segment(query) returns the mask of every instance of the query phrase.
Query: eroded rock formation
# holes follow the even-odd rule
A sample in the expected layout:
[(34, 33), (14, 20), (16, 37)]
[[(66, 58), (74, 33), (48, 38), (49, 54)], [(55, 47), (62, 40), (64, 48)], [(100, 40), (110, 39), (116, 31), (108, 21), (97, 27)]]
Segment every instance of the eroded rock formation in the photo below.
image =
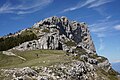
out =
[[(57, 49), (66, 50), (65, 48), (70, 46), (72, 45), (70, 44), (76, 44), (71, 46), (78, 46), (76, 45), (78, 45), (84, 48), (93, 52), (96, 52), (93, 42), (91, 38), (90, 33), (88, 29), (87, 24), (86, 24), (82, 22), (81, 23), (74, 21), (70, 21), (65, 17), (60, 17), (60, 18), (55, 16), (54, 17), (46, 18), (46, 19), (35, 24), (34, 24), (32, 28), (35, 29), (39, 29), (37, 35), (39, 37), (38, 40), (35, 40), (27, 42), (24, 43), (19, 46), (15, 47), (14, 49), (22, 50), (26, 50), (41, 49)], [(68, 45), (65, 44), (67, 43)]]

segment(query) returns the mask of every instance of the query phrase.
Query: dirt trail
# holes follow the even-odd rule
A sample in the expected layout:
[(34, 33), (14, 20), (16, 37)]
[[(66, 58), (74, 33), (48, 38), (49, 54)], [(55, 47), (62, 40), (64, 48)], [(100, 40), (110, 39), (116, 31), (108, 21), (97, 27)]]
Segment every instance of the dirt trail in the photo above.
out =
[(15, 56), (25, 61), (26, 59), (23, 57), (17, 55), (9, 51), (3, 51), (2, 53), (9, 56)]

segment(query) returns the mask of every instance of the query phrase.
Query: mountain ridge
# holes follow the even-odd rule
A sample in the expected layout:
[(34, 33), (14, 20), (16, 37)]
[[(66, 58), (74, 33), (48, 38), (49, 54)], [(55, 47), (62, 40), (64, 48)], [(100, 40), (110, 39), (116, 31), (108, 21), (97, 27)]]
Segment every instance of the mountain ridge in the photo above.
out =
[[(43, 80), (41, 79), (48, 80), (62, 80), (60, 79), (69, 80), (87, 80), (85, 79), (92, 80), (117, 80), (117, 77), (118, 73), (113, 70), (109, 61), (107, 58), (100, 56), (96, 53), (96, 50), (93, 42), (88, 28), (86, 23), (83, 22), (69, 21), (67, 17), (60, 17), (54, 16), (45, 19), (37, 23), (36, 23), (30, 28), (22, 30), (14, 34), (11, 34), (2, 38), (0, 38), (0, 46), (1, 56), (3, 56), (3, 60), (5, 59), (4, 56), (8, 57), (8, 62), (9, 60), (9, 56), (11, 56), (11, 54), (15, 57), (16, 61), (21, 58), (25, 59), (20, 62), (16, 63), (13, 59), (13, 63), (9, 63), (11, 67), (12, 66), (19, 65), (20, 63), (25, 64), (21, 67), (23, 68), (2, 69), (0, 72), (1, 72), (5, 73), (2, 75), (9, 75), (8, 78), (11, 77), (12, 79), (19, 80), (19, 78), (24, 80), (26, 76), (32, 79), (33, 79), (33, 77), (37, 80)], [(38, 70), (41, 69), (37, 66), (37, 68), (31, 68), (34, 67), (30, 65), (38, 65), (40, 63), (38, 62), (35, 63), (36, 60), (40, 60), (42, 57), (38, 55), (41, 55), (45, 57), (43, 58), (49, 59), (52, 61), (47, 55), (50, 55), (53, 59), (53, 56), (57, 58), (62, 55), (65, 59), (65, 63), (64, 63), (57, 64), (62, 61), (54, 62), (58, 65), (52, 65), (52, 69), (50, 66), (44, 67), (41, 68), (42, 71)], [(64, 54), (58, 55), (52, 54), (55, 52), (57, 54), (59, 51)], [(30, 60), (33, 60), (33, 64), (30, 63)], [(43, 63), (46, 63), (46, 59), (45, 62), (43, 59)], [(5, 67), (2, 65), (0, 66), (4, 68)], [(69, 62), (66, 62), (67, 58)], [(28, 60), (29, 64), (26, 64)], [(29, 73), (30, 74), (32, 75), (30, 77)], [(57, 49), (58, 51), (57, 53), (56, 51)], [(28, 56), (30, 53), (30, 57)], [(61, 49), (63, 52), (60, 51)], [(49, 64), (49, 60), (48, 63), (46, 64)], [(3, 64), (5, 65), (7, 65), (8, 64)], [(6, 67), (8, 67), (9, 66), (4, 66)], [(44, 75), (41, 74), (44, 73)]]
[(111, 63), (114, 70), (115, 70), (120, 73), (120, 67), (119, 69), (120, 63), (120, 62), (113, 62), (115, 63)]

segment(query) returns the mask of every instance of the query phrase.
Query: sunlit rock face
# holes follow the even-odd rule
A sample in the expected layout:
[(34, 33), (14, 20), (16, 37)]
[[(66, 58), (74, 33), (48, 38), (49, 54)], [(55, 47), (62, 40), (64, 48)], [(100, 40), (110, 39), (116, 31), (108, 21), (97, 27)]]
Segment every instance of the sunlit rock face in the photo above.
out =
[(15, 48), (19, 50), (24, 50), (29, 49), (27, 50), (38, 49), (60, 49), (65, 50), (66, 46), (67, 47), (69, 46), (65, 44), (67, 41), (71, 41), (75, 43), (76, 45), (73, 46), (77, 46), (77, 45), (82, 47), (89, 51), (93, 52), (95, 53), (96, 51), (89, 31), (86, 23), (82, 22), (72, 21), (68, 20), (68, 18), (64, 17), (59, 17), (53, 16), (55, 17), (50, 17), (43, 20), (39, 22), (34, 24), (32, 28), (38, 28), (39, 30), (37, 34), (39, 36), (40, 36), (38, 40), (34, 40), (29, 42), (26, 42)]
[[(22, 59), (22, 63), (19, 64), (29, 64), (29, 60), (30, 60), (30, 64), (32, 61), (33, 63), (31, 66), (22, 67), (18, 68), (2, 69), (0, 71), (0, 79), (2, 75), (4, 79), (5, 80), (117, 80), (119, 79), (116, 79), (120, 77), (117, 72), (114, 71), (111, 66), (108, 59), (97, 54), (89, 31), (86, 23), (82, 22), (72, 21), (65, 17), (59, 17), (53, 16), (55, 17), (50, 17), (36, 23), (30, 28), (22, 30), (19, 32), (14, 34), (13, 36), (23, 35), (33, 33), (37, 36), (31, 40), (25, 41), (17, 46), (12, 48), (7, 51), (0, 52), (5, 56), (13, 56)], [(42, 66), (46, 64), (49, 64), (49, 66)], [(58, 54), (61, 50), (62, 52), (63, 53), (59, 54)], [(20, 53), (20, 57), (17, 52), (22, 52)], [(32, 52), (31, 51), (37, 51), (35, 52), (30, 53)], [(50, 52), (52, 51), (58, 51), (56, 52)], [(61, 54), (62, 58), (59, 58)], [(30, 59), (29, 59), (29, 55), (28, 54), (30, 54)], [(33, 65), (34, 63), (36, 61), (35, 65)], [(27, 54), (27, 55), (24, 56), (24, 54)], [(24, 32), (24, 34), (21, 33)], [(46, 51), (46, 53), (43, 52)], [(8, 61), (9, 60), (5, 61), (8, 62)], [(53, 58), (53, 63), (52, 61)], [(59, 59), (58, 61), (56, 60)], [(55, 63), (57, 64), (52, 64)], [(40, 66), (37, 65), (39, 64)]]

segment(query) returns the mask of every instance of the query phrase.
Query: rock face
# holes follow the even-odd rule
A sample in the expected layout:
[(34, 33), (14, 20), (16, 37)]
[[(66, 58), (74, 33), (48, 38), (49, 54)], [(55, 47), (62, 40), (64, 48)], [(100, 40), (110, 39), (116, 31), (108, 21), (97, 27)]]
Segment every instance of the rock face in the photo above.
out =
[[(20, 50), (25, 50), (42, 49), (58, 49), (65, 50), (69, 45), (65, 46), (67, 45), (64, 43), (71, 42), (70, 41), (77, 45), (75, 45), (73, 46), (79, 45), (84, 48), (93, 52), (96, 52), (93, 42), (91, 38), (90, 33), (88, 29), (87, 24), (86, 24), (82, 22), (81, 23), (74, 21), (70, 21), (65, 17), (60, 17), (60, 18), (55, 16), (53, 17), (47, 18), (42, 21), (39, 22), (33, 25), (33, 29), (39, 29), (37, 34), (39, 38), (38, 40), (34, 40), (29, 42), (26, 42), (17, 47), (14, 48)], [(72, 43), (68, 43), (70, 44)]]
[(111, 65), (108, 60), (106, 60), (103, 62), (98, 64), (98, 66), (106, 71), (106, 72), (109, 71), (110, 67), (111, 69)]
[(13, 51), (15, 50), (13, 49), (22, 51), (29, 50), (46, 49), (59, 50), (64, 50), (65, 54), (67, 54), (63, 56), (70, 56), (71, 58), (66, 60), (70, 60), (70, 62), (66, 63), (55, 64), (50, 66), (44, 67), (40, 67), (36, 66), (20, 68), (5, 69), (1, 69), (0, 72), (0, 79), (2, 75), (4, 78), (4, 80), (117, 80), (117, 73), (113, 70), (112, 69), (111, 65), (108, 60), (108, 59), (98, 55), (97, 56), (96, 51), (86, 23), (81, 22), (71, 21), (69, 20), (65, 17), (58, 17), (54, 16), (54, 17), (47, 18), (33, 25), (33, 27), (29, 29), (27, 29), (20, 31), (20, 33), (16, 34), (16, 35), (20, 34), (19, 35), (23, 32), (27, 30), (31, 30), (32, 31), (37, 35), (37, 39), (30, 41), (25, 42), (13, 48), (8, 51), (3, 51), (3, 55), (15, 56), (23, 60), (24, 61), (28, 60), (24, 58), (23, 57), (12, 54), (12, 49)]
[(23, 50), (30, 50), (43, 49), (56, 49), (60, 50), (58, 49), (62, 50), (62, 43), (60, 43), (60, 39), (58, 38), (60, 38), (58, 34), (56, 33), (53, 34), (52, 32), (51, 34), (47, 34), (41, 37), (37, 40), (35, 40), (23, 43), (19, 46), (14, 48), (15, 49), (23, 51), (21, 50), (25, 51)]

